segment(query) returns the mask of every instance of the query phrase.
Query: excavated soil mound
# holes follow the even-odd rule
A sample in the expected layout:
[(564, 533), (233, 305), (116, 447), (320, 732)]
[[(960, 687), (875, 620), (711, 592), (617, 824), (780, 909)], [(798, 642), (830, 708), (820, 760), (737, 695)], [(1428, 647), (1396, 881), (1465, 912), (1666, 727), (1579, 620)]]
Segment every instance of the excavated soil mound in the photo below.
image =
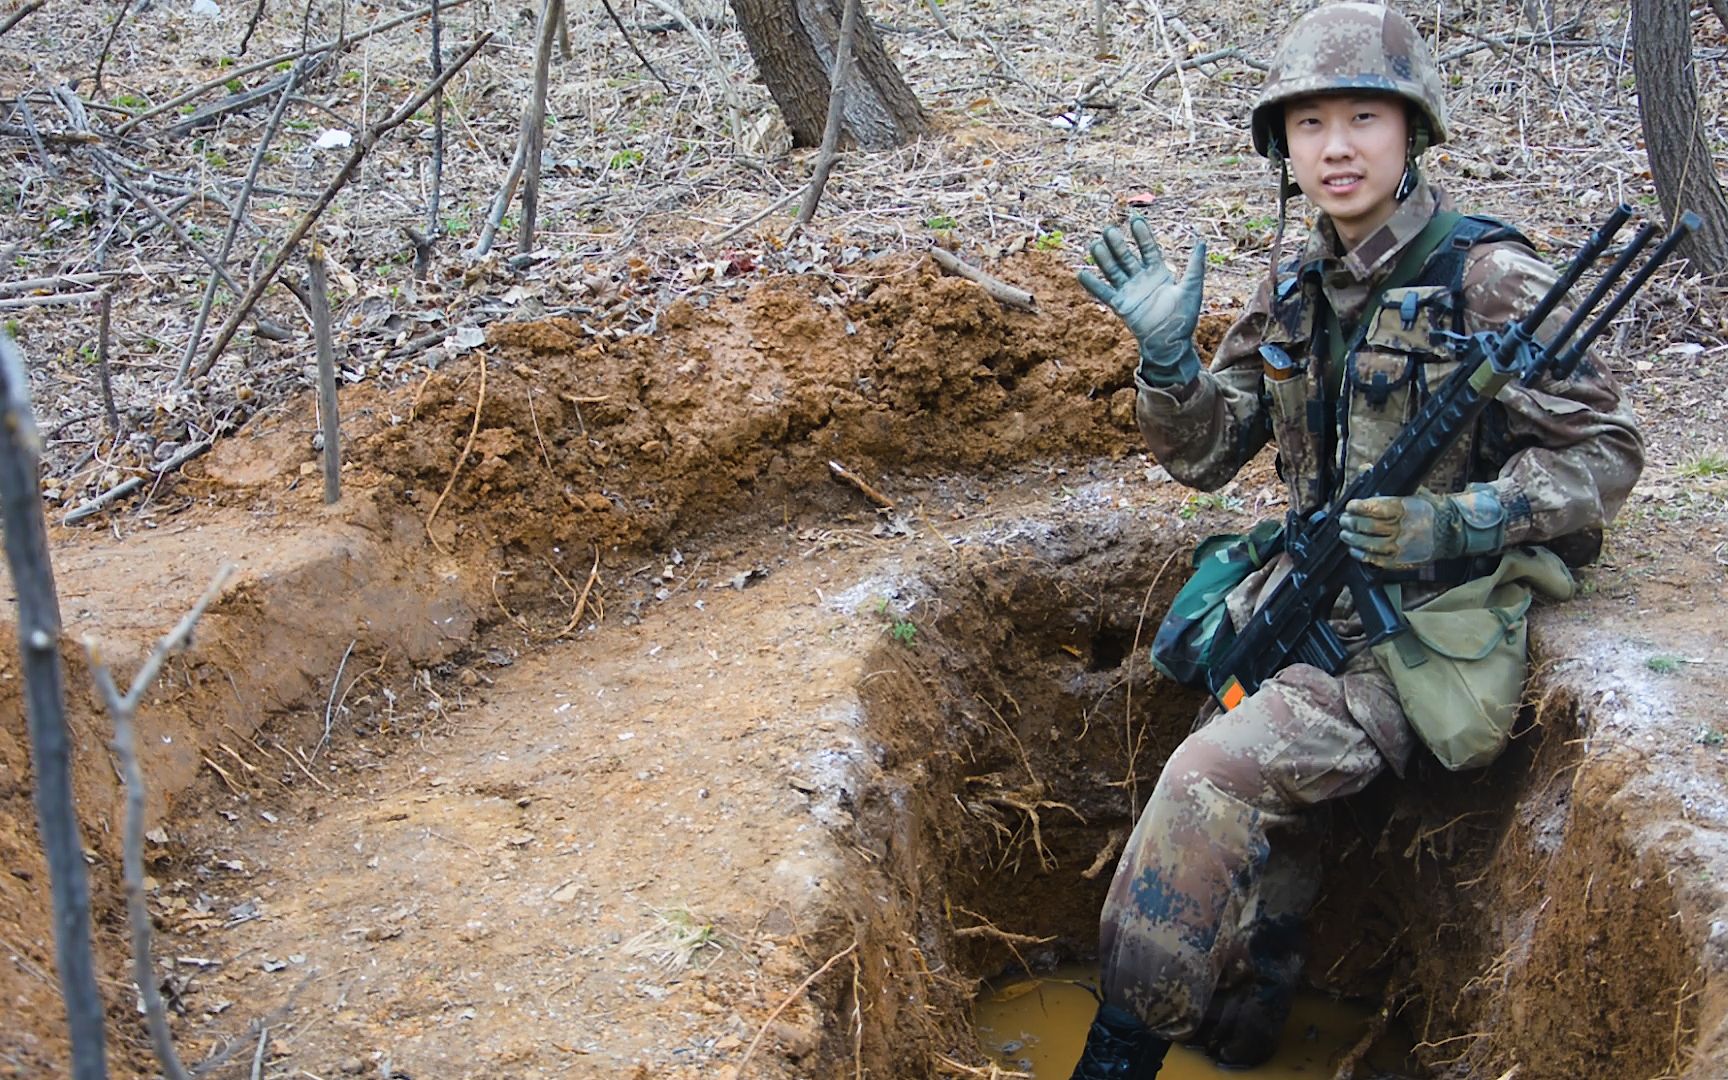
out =
[[(886, 1076), (983, 1075), (966, 1008), (979, 977), (1084, 954), (1121, 837), (1199, 702), (1149, 671), (1144, 648), (1197, 540), (1283, 511), (1267, 459), (1205, 498), (1177, 487), (1135, 450), (1129, 345), (1051, 257), (1027, 253), (996, 271), (1040, 297), (1038, 313), (1016, 312), (919, 261), (693, 295), (667, 311), (656, 334), (609, 339), (563, 321), (494, 327), (488, 347), (405, 386), (349, 393), (344, 501), (320, 503), (309, 401), (257, 418), (139, 517), (56, 537), (67, 643), (90, 634), (124, 673), (225, 559), (240, 571), (139, 717), (153, 795), (148, 887), (182, 1055), (221, 1075), (291, 1076)], [(1676, 708), (1628, 640), (1648, 612), (1597, 586), (1590, 598), (1542, 615), (1543, 662), (1517, 748), (1492, 770), (1384, 783), (1332, 816), (1333, 878), (1316, 918), (1312, 981), (1335, 991), (1384, 997), (1436, 1075), (1592, 1078), (1723, 1074), (1722, 838), (1728, 827), (1712, 745), (1694, 740), (1710, 686)], [(8, 1003), (0, 1076), (63, 1071), (65, 1060), (12, 641), (0, 665), (0, 991)], [(125, 1075), (150, 1071), (127, 982), (118, 898), (118, 797), (84, 670), (69, 672), (81, 808), (97, 898), (101, 957)], [(1688, 657), (1716, 647), (1709, 623), (1669, 622), (1694, 634)]]

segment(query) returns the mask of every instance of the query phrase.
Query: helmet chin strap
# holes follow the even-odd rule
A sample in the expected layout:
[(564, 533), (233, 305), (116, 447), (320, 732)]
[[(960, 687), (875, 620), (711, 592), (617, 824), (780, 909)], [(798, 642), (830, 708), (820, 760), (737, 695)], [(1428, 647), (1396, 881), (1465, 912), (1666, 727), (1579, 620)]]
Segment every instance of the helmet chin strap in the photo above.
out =
[(1418, 159), (1429, 146), (1431, 135), (1427, 123), (1418, 121), (1415, 125), (1408, 144), (1404, 171), (1394, 196), (1397, 201), (1402, 202), (1415, 188), (1422, 179)]
[(1268, 272), (1269, 292), (1272, 302), (1276, 303), (1278, 286), (1278, 269), (1287, 220), (1287, 205), (1292, 193), (1289, 172), (1288, 157), (1280, 139), (1272, 138), (1269, 148), (1272, 154), (1279, 162), (1279, 176), (1277, 197), (1278, 207), (1277, 227), (1270, 251)]

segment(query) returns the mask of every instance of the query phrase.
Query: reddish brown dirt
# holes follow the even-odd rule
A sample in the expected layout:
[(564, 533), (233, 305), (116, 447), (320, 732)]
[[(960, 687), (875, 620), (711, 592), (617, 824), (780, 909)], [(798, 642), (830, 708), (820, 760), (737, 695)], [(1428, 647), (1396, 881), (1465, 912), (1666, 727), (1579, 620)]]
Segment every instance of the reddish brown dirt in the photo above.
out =
[[(351, 444), (343, 503), (320, 505), (307, 402), (261, 417), (157, 499), (154, 516), (56, 537), (68, 641), (94, 633), (124, 673), (226, 558), (241, 571), (140, 717), (154, 800), (150, 888), (184, 1056), (244, 1076), (266, 1026), (265, 1076), (735, 1076), (753, 1047), (752, 1076), (941, 1076), (981, 1060), (966, 1039), (964, 1003), (980, 973), (1087, 949), (1111, 845), (1195, 706), (1145, 670), (1145, 640), (1196, 539), (1279, 511), (1268, 463), (1259, 461), (1217, 499), (1197, 499), (1148, 468), (1131, 423), (1131, 346), (1089, 307), (1058, 260), (1029, 253), (997, 270), (1040, 296), (1040, 314), (1015, 313), (921, 263), (872, 264), (845, 278), (780, 281), (675, 307), (655, 335), (599, 343), (562, 322), (495, 327), (481, 367), (458, 360), (415, 385), (345, 397)], [(1438, 1064), (1464, 1075), (1539, 1077), (1713, 1076), (1722, 1036), (1721, 958), (1712, 959), (1721, 802), (1645, 808), (1646, 761), (1661, 761), (1663, 783), (1722, 772), (1713, 746), (1685, 736), (1720, 716), (1717, 629), (1618, 548), (1590, 597), (1551, 625), (1542, 728), (1501, 767), (1465, 778), (1431, 775), (1365, 805), (1337, 847), (1388, 888), (1366, 915), (1329, 900), (1351, 931), (1317, 956), (1315, 978), (1359, 990), (1391, 986)], [(11, 647), (0, 665), (0, 994), (9, 1004), (0, 1075), (35, 1076), (64, 1062)], [(149, 1068), (125, 978), (117, 906), (117, 798), (83, 670), (73, 669), (78, 778), (123, 1076)], [(1656, 653), (1685, 657), (1689, 713), (1650, 721)], [(1720, 567), (1659, 551), (1658, 564), (1722, 592)], [(828, 471), (832, 459), (897, 501), (881, 513)], [(1702, 870), (1662, 875), (1684, 839)], [(1634, 623), (1659, 644), (1615, 654)]]

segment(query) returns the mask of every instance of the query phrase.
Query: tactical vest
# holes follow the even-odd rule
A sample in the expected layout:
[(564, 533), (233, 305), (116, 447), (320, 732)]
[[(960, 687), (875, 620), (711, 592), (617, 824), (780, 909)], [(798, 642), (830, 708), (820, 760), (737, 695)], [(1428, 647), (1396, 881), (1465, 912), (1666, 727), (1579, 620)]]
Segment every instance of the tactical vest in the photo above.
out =
[[(1353, 329), (1340, 327), (1322, 291), (1320, 263), (1289, 264), (1282, 270), (1264, 340), (1263, 401), (1278, 448), (1277, 469), (1288, 487), (1292, 516), (1303, 517), (1331, 501), (1347, 482), (1375, 461), (1458, 363), (1443, 332), (1464, 334), (1463, 280), (1469, 251), (1477, 244), (1514, 240), (1530, 245), (1522, 234), (1493, 218), (1445, 212), (1412, 241)], [(1466, 433), (1430, 472), (1424, 486), (1441, 493), (1460, 491), (1470, 482), (1492, 479), (1505, 459), (1503, 441), (1483, 428), (1505, 425), (1498, 406), (1491, 406), (1473, 432)]]

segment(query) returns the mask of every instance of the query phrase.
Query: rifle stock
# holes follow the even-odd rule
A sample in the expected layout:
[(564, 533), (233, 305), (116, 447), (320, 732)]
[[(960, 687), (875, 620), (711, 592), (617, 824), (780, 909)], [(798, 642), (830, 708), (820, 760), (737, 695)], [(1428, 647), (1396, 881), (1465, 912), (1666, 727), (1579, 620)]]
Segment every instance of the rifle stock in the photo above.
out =
[(1499, 331), (1484, 331), (1454, 340), (1462, 361), (1374, 464), (1353, 478), (1330, 504), (1287, 526), (1286, 550), (1292, 566), (1208, 674), (1209, 687), (1224, 709), (1233, 709), (1272, 675), (1291, 663), (1308, 663), (1336, 675), (1353, 655), (1328, 621), (1341, 594), (1347, 588), (1370, 645), (1396, 637), (1409, 627), (1374, 568), (1352, 557), (1342, 535), (1339, 517), (1349, 501), (1378, 496), (1407, 496), (1415, 492), (1426, 475), (1504, 387), (1517, 378), (1529, 384), (1544, 376), (1569, 378), (1585, 351), (1674, 249), (1680, 238), (1699, 226), (1697, 216), (1686, 212), (1658, 247), (1573, 344), (1566, 344), (1619, 280), (1650, 237), (1648, 225), (1609, 268), (1587, 298), (1548, 343), (1537, 343), (1535, 335), (1632, 214), (1623, 203), (1609, 215), (1528, 315)]

